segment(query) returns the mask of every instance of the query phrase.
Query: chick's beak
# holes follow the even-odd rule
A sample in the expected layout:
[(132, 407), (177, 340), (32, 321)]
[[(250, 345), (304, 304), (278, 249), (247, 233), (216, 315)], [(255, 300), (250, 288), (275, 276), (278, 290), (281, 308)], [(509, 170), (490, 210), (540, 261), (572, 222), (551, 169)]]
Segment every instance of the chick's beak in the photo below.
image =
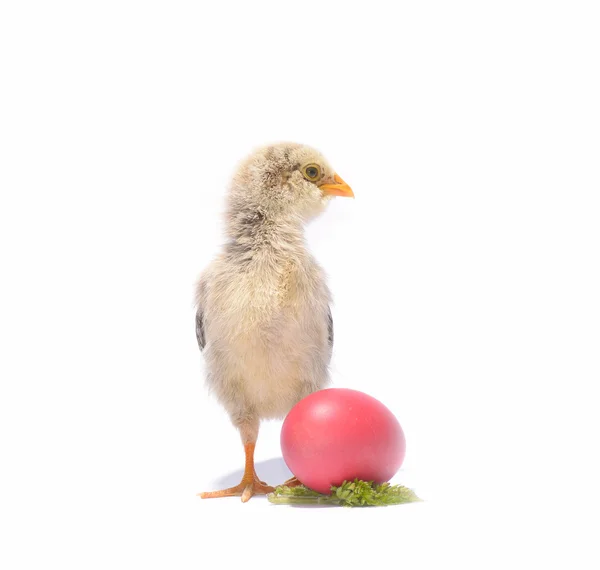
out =
[(339, 175), (335, 174), (334, 176), (335, 184), (324, 184), (319, 186), (323, 193), (331, 195), (341, 196), (346, 197), (354, 197), (354, 193), (350, 187)]

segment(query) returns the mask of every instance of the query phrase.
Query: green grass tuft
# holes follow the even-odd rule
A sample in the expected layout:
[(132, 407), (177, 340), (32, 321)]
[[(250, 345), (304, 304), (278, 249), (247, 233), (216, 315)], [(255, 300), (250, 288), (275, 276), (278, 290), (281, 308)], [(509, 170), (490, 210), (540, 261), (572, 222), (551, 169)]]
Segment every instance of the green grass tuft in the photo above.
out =
[(415, 502), (421, 501), (412, 490), (400, 485), (390, 485), (390, 483), (375, 484), (356, 479), (352, 481), (346, 481), (338, 487), (331, 486), (331, 495), (325, 495), (311, 490), (303, 486), (293, 487), (278, 486), (275, 491), (267, 496), (270, 502), (276, 504), (288, 504), (317, 505), (321, 504), (337, 505), (349, 507), (366, 506), (384, 506)]

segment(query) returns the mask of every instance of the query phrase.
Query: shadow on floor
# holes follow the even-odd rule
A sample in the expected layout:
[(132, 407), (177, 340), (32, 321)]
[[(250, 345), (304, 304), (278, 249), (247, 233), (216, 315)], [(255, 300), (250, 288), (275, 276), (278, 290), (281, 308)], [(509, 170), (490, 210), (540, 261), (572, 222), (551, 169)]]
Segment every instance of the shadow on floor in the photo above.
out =
[[(255, 467), (257, 473), (261, 479), (270, 485), (275, 486), (281, 484), (292, 476), (292, 474), (284, 462), (283, 458), (274, 458), (256, 462)], [(217, 478), (213, 482), (214, 489), (228, 488), (236, 485), (240, 482), (243, 475), (243, 468)]]
[[(292, 474), (284, 462), (283, 458), (279, 457), (257, 462), (255, 464), (255, 468), (260, 478), (270, 485), (275, 486), (281, 484), (286, 480), (292, 477)], [(222, 476), (213, 480), (213, 489), (221, 489), (231, 487), (236, 485), (240, 482), (243, 475), (243, 468)], [(332, 508), (332, 505), (291, 505), (292, 508)], [(266, 495), (256, 495), (251, 501), (262, 500), (266, 500)]]

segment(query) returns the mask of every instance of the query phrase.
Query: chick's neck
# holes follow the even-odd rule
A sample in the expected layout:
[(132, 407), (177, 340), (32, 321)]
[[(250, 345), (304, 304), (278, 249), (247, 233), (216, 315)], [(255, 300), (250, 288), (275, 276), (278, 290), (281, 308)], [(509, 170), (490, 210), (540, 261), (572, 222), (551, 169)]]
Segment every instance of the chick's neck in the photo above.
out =
[(291, 258), (302, 258), (306, 256), (306, 248), (304, 234), (304, 222), (301, 217), (291, 214), (278, 213), (278, 215), (255, 208), (248, 208), (230, 211), (228, 216), (229, 220), (227, 231), (230, 240), (226, 247), (229, 253), (242, 260), (250, 261), (265, 254), (287, 261)]

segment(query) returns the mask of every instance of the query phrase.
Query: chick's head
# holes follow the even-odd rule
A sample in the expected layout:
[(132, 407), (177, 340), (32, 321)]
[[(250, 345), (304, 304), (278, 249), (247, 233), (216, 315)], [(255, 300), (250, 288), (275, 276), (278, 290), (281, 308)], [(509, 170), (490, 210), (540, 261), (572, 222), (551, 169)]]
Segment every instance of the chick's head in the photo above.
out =
[(321, 213), (333, 196), (354, 196), (352, 190), (335, 172), (321, 153), (311, 147), (294, 143), (281, 143), (259, 148), (241, 164), (234, 177), (230, 195), (231, 205), (238, 208), (245, 206), (272, 216), (294, 216), (307, 220)]

